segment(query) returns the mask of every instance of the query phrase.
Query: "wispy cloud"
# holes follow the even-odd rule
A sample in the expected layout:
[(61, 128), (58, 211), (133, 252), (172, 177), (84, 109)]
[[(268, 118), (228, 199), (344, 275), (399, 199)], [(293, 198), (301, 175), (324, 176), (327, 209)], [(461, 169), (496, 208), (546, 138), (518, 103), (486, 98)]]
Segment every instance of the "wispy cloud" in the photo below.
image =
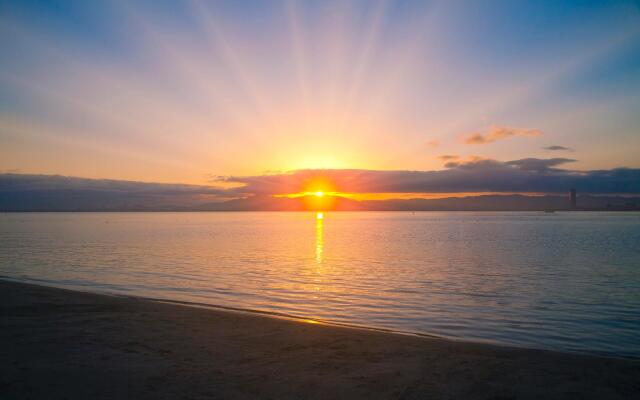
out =
[(431, 140), (426, 143), (426, 145), (430, 148), (435, 148), (439, 146), (440, 144), (441, 143), (437, 140)]
[(437, 157), (437, 158), (444, 162), (446, 162), (459, 159), (460, 157), (457, 155), (441, 155)]
[(565, 151), (571, 152), (575, 151), (571, 148), (563, 146), (557, 145), (550, 145), (552, 146), (543, 147), (544, 150), (555, 151)]
[(482, 133), (478, 132), (468, 135), (465, 139), (465, 144), (486, 144), (511, 137), (516, 136), (526, 136), (533, 137), (542, 135), (541, 131), (537, 129), (529, 129), (494, 125), (489, 128), (487, 132)]

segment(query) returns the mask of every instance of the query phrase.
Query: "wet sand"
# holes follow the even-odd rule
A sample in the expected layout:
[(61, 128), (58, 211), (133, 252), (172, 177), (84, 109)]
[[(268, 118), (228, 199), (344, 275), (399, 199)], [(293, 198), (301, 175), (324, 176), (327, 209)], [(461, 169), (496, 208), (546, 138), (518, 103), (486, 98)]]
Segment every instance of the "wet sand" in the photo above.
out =
[(0, 398), (5, 399), (311, 399), (598, 399), (640, 399), (640, 360), (620, 359), (511, 348), (403, 335), (301, 322), (239, 312), (199, 308), (140, 299), (105, 296), (4, 281), (0, 281)]

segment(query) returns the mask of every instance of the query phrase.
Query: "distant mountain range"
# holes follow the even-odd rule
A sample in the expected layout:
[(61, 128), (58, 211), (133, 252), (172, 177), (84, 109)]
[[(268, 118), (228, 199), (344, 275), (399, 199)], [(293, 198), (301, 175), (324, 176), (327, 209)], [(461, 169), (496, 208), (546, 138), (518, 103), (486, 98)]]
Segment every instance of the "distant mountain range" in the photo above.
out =
[[(539, 196), (513, 195), (479, 195), (466, 197), (454, 197), (435, 199), (399, 199), (358, 201), (342, 197), (334, 197), (334, 202), (331, 209), (337, 211), (537, 211), (570, 209), (568, 196), (551, 195)], [(192, 210), (213, 211), (306, 211), (304, 198), (279, 198), (254, 196), (249, 198), (232, 200), (220, 203), (211, 203), (198, 206)], [(595, 196), (583, 195), (578, 197), (578, 209), (640, 209), (640, 197), (606, 196)]]
[[(173, 211), (309, 211), (304, 198), (294, 198), (263, 196), (256, 196), (219, 202), (211, 202), (192, 205), (173, 204), (165, 202), (154, 203), (146, 201), (141, 202), (134, 199), (130, 202), (125, 199), (103, 198), (99, 201), (94, 201), (91, 196), (84, 193), (71, 199), (58, 196), (33, 197), (27, 201), (15, 202), (0, 195), (0, 211)], [(359, 201), (337, 196), (332, 197), (332, 211), (536, 211), (569, 209), (568, 196), (551, 195), (539, 196), (513, 195), (481, 195), (477, 196), (441, 198), (437, 199), (399, 199)], [(583, 195), (578, 197), (578, 209), (640, 210), (640, 197), (606, 196), (597, 196)]]

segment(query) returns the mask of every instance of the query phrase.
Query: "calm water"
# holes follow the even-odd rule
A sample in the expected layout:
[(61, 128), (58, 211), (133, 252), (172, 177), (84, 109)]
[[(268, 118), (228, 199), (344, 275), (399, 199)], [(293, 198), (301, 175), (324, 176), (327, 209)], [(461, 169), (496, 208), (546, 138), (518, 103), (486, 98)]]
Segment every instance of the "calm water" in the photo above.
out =
[(640, 213), (367, 213), (326, 213), (322, 221), (312, 213), (46, 213), (0, 214), (0, 275), (85, 290), (183, 300), (284, 313), (303, 317), (529, 347), (632, 356), (640, 357)]

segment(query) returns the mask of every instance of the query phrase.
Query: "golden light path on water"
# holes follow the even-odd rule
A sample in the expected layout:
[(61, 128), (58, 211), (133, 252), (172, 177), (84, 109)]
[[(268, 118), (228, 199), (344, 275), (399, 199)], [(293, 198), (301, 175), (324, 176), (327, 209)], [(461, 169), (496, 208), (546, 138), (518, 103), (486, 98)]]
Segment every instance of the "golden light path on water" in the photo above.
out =
[(323, 233), (324, 225), (323, 227), (324, 216), (323, 212), (317, 212), (316, 217), (316, 260), (317, 264), (321, 265), (323, 260), (324, 240), (324, 231)]
[[(315, 293), (313, 295), (314, 299), (319, 299), (318, 294), (322, 289), (324, 271), (323, 270), (324, 241), (324, 212), (316, 212), (315, 252), (315, 258), (316, 264), (313, 289)], [(304, 322), (319, 323), (312, 319), (309, 319)]]

